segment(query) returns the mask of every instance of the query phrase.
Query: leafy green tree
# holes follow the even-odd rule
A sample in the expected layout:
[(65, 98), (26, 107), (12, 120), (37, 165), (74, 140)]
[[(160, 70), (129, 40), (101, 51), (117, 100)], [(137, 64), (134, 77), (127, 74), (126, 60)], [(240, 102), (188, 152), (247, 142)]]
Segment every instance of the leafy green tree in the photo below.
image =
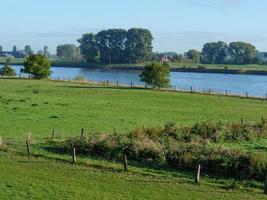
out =
[(229, 51), (231, 58), (233, 64), (250, 64), (254, 62), (252, 61), (256, 61), (255, 56), (256, 58), (256, 47), (249, 43), (241, 42), (233, 42), (229, 44)]
[(128, 61), (128, 62), (133, 63), (138, 63), (146, 61), (151, 60), (153, 53), (152, 51), (153, 49), (152, 43), (153, 39), (152, 33), (148, 30), (146, 29), (136, 28), (132, 28), (127, 31), (126, 44), (125, 42), (126, 54), (125, 54), (129, 60)]
[(192, 60), (193, 63), (200, 63), (201, 55), (202, 54), (198, 51), (194, 49), (190, 50), (186, 53), (186, 54), (188, 58), (188, 59)]
[(36, 55), (30, 55), (26, 60), (24, 63), (24, 69), (22, 70), (24, 73), (28, 73), (32, 75), (34, 79), (45, 79), (49, 77), (51, 73), (50, 69), (51, 65), (50, 61), (49, 60), (46, 56), (38, 54)]
[(5, 76), (16, 76), (16, 73), (14, 69), (10, 67), (11, 61), (11, 60), (12, 59), (8, 58), (5, 64), (0, 70), (0, 75)]
[(88, 62), (97, 62), (98, 60), (99, 54), (97, 42), (94, 34), (92, 33), (85, 33), (87, 34), (83, 34), (83, 35), (78, 41), (80, 44), (80, 49), (81, 53), (85, 58), (87, 61)]
[(72, 59), (77, 57), (77, 49), (76, 45), (72, 44), (62, 44), (64, 45), (59, 45), (57, 48), (57, 56), (60, 58), (65, 58)]
[(203, 62), (209, 64), (222, 64), (226, 62), (227, 62), (227, 58), (228, 44), (224, 42), (220, 41), (218, 42), (213, 42), (204, 44), (204, 46), (202, 50)]
[(123, 29), (111, 29), (107, 30), (104, 30), (98, 33), (96, 36), (97, 43), (100, 55), (100, 61), (103, 63), (110, 63), (108, 64), (115, 63), (122, 63), (126, 61), (125, 52), (125, 43), (126, 35), (127, 31)]
[(153, 87), (154, 88), (161, 88), (168, 87), (170, 83), (170, 68), (168, 64), (166, 63), (161, 64), (159, 63), (152, 63), (152, 64), (145, 66), (145, 68), (141, 75), (140, 76), (140, 80)]
[(28, 53), (26, 54), (30, 55), (34, 53), (31, 48), (30, 45), (26, 45), (24, 49), (25, 53)]

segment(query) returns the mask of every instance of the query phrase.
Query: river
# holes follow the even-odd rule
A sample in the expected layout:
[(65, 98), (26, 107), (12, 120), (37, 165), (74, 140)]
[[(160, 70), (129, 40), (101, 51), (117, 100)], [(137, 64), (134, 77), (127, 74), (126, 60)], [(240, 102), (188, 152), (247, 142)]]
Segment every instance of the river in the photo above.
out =
[[(171, 85), (176, 87), (177, 89), (186, 90), (190, 90), (191, 86), (193, 90), (202, 91), (208, 91), (210, 87), (214, 91), (220, 93), (224, 93), (226, 89), (230, 94), (245, 95), (247, 91), (249, 96), (266, 97), (267, 89), (267, 76), (255, 75), (226, 74), (204, 73), (191, 73), (171, 72)], [(117, 82), (117, 81), (121, 84), (130, 84), (131, 82), (135, 85), (143, 85), (144, 83), (140, 82), (139, 77), (141, 71), (129, 70), (122, 70), (100, 69), (72, 68), (68, 67), (51, 67), (52, 73), (51, 78), (56, 79), (60, 76), (60, 79), (72, 79), (80, 75), (89, 80), (96, 81), (101, 81), (108, 80), (111, 82)], [(16, 70), (18, 75), (22, 66), (16, 65), (11, 66)]]

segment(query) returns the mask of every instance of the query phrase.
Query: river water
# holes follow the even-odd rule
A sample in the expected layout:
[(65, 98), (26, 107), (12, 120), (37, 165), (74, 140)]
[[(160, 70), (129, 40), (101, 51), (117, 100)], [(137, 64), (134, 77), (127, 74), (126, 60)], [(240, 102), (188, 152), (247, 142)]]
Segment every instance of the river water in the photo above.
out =
[[(227, 90), (230, 94), (245, 95), (247, 91), (249, 96), (266, 97), (267, 89), (267, 76), (255, 75), (222, 74), (204, 73), (191, 73), (171, 72), (171, 85), (176, 87), (177, 89), (186, 90), (190, 90), (191, 86), (193, 90), (202, 91), (208, 91), (210, 87), (214, 92), (223, 93)], [(117, 81), (121, 84), (131, 84), (131, 82), (135, 85), (144, 85), (144, 83), (140, 82), (139, 77), (141, 71), (127, 70), (96, 69), (77, 68), (63, 67), (51, 67), (52, 73), (51, 78), (54, 79), (58, 79), (58, 78), (67, 80), (68, 79), (72, 79), (78, 76), (82, 76), (88, 80), (97, 81), (102, 81), (107, 80), (111, 82), (117, 82)], [(12, 66), (16, 71), (18, 75), (22, 66), (17, 65)]]

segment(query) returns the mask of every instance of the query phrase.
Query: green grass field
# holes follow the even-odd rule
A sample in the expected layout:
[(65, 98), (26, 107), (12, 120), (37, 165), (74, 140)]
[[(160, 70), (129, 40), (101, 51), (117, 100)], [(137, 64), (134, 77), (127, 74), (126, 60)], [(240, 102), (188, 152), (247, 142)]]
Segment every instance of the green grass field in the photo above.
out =
[(103, 131), (104, 132), (113, 132), (115, 127), (117, 132), (124, 133), (136, 128), (144, 126), (152, 126), (163, 125), (168, 122), (174, 122), (178, 124), (191, 124), (196, 122), (209, 120), (217, 122), (218, 120), (233, 122), (239, 122), (241, 118), (249, 122), (255, 122), (260, 120), (262, 116), (267, 118), (267, 101), (260, 100), (242, 99), (231, 97), (213, 96), (193, 94), (142, 90), (144, 89), (109, 88), (71, 83), (65, 83), (44, 81), (24, 80), (0, 80), (0, 113), (2, 117), (0, 125), (0, 133), (3, 137), (24, 138), (28, 131), (31, 131), (33, 135), (43, 137), (50, 133), (52, 129), (56, 129), (58, 133), (64, 136), (69, 136), (77, 134), (82, 127), (89, 132)]
[[(111, 133), (115, 130), (122, 134), (139, 127), (146, 126), (161, 126), (168, 122), (174, 122), (178, 124), (192, 124), (196, 122), (209, 120), (217, 122), (218, 120), (233, 122), (239, 122), (241, 117), (248, 122), (260, 121), (262, 116), (267, 118), (267, 101), (218, 96), (135, 89), (103, 87), (78, 83), (26, 80), (0, 80), (0, 113), (1, 117), (0, 134), (8, 147), (7, 151), (0, 151), (0, 199), (254, 199), (267, 199), (263, 194), (263, 183), (256, 182), (254, 187), (249, 187), (244, 183), (238, 183), (238, 188), (232, 188), (232, 180), (216, 179), (204, 177), (200, 186), (194, 184), (193, 174), (163, 169), (159, 170), (149, 168), (135, 167), (130, 164), (130, 169), (128, 173), (122, 172), (122, 164), (113, 162), (82, 157), (78, 157), (78, 165), (70, 165), (71, 155), (59, 155), (46, 151), (42, 146), (45, 137), (50, 137), (52, 129), (56, 129), (57, 138), (79, 135), (82, 127), (87, 133), (99, 131)], [(258, 141), (224, 144), (230, 148), (243, 148), (248, 150), (261, 149), (266, 152), (266, 138)], [(33, 142), (32, 152), (35, 156), (27, 157), (25, 143), (30, 130)]]
[(244, 187), (233, 190), (227, 188), (231, 181), (215, 180), (204, 178), (200, 186), (195, 184), (192, 176), (185, 174), (176, 172), (168, 172), (131, 167), (128, 173), (123, 172), (120, 165), (113, 163), (108, 163), (87, 159), (86, 163), (81, 163), (75, 166), (63, 161), (55, 161), (42, 158), (29, 158), (25, 156), (18, 156), (4, 153), (0, 153), (0, 199), (6, 199), (11, 200), (16, 199), (90, 199), (94, 200), (111, 199), (116, 199), (120, 200), (129, 199), (149, 199), (153, 200), (192, 199), (224, 199), (226, 200), (231, 199), (235, 200), (246, 199), (266, 199), (261, 189), (251, 189)]

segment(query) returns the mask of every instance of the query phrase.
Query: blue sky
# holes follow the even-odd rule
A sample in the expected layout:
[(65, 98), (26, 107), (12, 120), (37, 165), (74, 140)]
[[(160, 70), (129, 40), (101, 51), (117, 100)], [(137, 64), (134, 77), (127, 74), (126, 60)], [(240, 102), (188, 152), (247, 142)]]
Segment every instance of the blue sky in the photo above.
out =
[(48, 45), (51, 52), (55, 52), (56, 45), (64, 43), (77, 43), (76, 41), (84, 32), (96, 32), (102, 29), (140, 27), (150, 29), (154, 36), (154, 51), (175, 51), (181, 53), (191, 48), (200, 49), (205, 42), (222, 40), (226, 42), (240, 40), (250, 42), (256, 45), (259, 51), (267, 51), (267, 0), (47, 0), (43, 1), (37, 0), (0, 0), (1, 15), (0, 26), (0, 44), (6, 50), (10, 50), (15, 43), (20, 50), (27, 44), (31, 45), (34, 50), (40, 50), (44, 45)]

